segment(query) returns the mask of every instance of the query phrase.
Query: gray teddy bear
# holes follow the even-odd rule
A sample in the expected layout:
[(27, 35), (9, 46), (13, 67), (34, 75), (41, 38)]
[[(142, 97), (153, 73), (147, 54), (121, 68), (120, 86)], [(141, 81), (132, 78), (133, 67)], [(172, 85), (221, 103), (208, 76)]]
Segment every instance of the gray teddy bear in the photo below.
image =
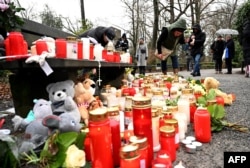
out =
[(47, 85), (46, 89), (49, 95), (49, 99), (52, 103), (52, 110), (54, 115), (58, 115), (58, 116), (63, 113), (69, 113), (74, 119), (77, 123), (80, 123), (81, 118), (80, 113), (78, 109), (77, 105), (73, 99), (75, 93), (74, 86), (75, 85), (73, 81), (71, 80), (65, 80), (67, 81), (62, 81), (54, 83)]

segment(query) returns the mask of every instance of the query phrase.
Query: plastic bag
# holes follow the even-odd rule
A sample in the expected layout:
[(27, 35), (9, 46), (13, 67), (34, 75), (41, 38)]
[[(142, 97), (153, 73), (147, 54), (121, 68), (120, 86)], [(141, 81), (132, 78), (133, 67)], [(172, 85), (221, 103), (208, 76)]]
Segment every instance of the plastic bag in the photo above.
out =
[(222, 59), (222, 60), (226, 60), (224, 59), (228, 58), (228, 48), (226, 47), (223, 52)]

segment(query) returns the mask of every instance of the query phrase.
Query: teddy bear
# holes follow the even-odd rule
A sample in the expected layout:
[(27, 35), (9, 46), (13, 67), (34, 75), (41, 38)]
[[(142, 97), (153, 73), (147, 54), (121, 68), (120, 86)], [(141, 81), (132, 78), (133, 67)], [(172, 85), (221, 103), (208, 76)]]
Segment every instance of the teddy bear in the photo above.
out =
[(75, 85), (73, 81), (71, 80), (64, 80), (66, 81), (61, 81), (53, 83), (48, 84), (46, 88), (47, 91), (49, 96), (49, 100), (52, 102), (52, 111), (54, 115), (58, 115), (58, 116), (63, 113), (68, 113), (73, 117), (76, 122), (80, 123), (81, 119), (81, 116), (78, 108), (76, 103), (73, 99), (75, 94), (75, 90), (74, 87)]
[(206, 77), (204, 81), (204, 84), (203, 84), (205, 88), (207, 93), (208, 93), (210, 89), (214, 89), (214, 90), (216, 94), (216, 96), (220, 96), (221, 97), (224, 99), (224, 103), (227, 105), (231, 105), (233, 101), (233, 99), (232, 94), (228, 94), (224, 92), (222, 92), (219, 88), (220, 82), (216, 79), (213, 77)]
[(14, 128), (14, 131), (17, 131), (18, 129), (25, 130), (26, 126), (31, 122), (34, 120), (39, 119), (43, 119), (45, 116), (52, 115), (51, 102), (44, 99), (34, 99), (33, 101), (34, 105), (32, 111), (31, 109), (26, 117), (27, 118), (22, 118), (21, 116), (17, 115), (14, 116), (12, 120)]
[(88, 125), (89, 111), (97, 108), (102, 106), (102, 102), (94, 96), (95, 90), (95, 82), (87, 76), (84, 77), (79, 77), (77, 83), (76, 81), (75, 88), (74, 86), (75, 92), (74, 99), (77, 105), (82, 119), (86, 125)]

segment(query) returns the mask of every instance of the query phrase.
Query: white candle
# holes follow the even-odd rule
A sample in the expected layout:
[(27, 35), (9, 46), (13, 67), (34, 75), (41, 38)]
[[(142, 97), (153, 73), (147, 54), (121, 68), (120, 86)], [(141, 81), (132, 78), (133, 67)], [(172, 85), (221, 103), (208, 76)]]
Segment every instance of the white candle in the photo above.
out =
[(125, 128), (125, 125), (124, 120), (125, 122), (124, 116), (124, 112), (123, 111), (119, 111), (120, 121), (120, 132), (124, 132)]
[(152, 110), (152, 126), (153, 142), (153, 148), (154, 152), (156, 152), (160, 150), (159, 134), (159, 119), (158, 110), (156, 109), (154, 110)]

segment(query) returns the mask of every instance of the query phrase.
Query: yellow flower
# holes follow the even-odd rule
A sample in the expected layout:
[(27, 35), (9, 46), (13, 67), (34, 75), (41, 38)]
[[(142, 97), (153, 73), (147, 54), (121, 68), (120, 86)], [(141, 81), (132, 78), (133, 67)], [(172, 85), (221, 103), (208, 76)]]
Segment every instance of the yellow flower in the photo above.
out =
[(66, 163), (66, 167), (69, 168), (78, 168), (82, 167), (86, 164), (85, 153), (83, 150), (79, 150), (75, 145), (72, 145), (67, 149), (65, 163)]

